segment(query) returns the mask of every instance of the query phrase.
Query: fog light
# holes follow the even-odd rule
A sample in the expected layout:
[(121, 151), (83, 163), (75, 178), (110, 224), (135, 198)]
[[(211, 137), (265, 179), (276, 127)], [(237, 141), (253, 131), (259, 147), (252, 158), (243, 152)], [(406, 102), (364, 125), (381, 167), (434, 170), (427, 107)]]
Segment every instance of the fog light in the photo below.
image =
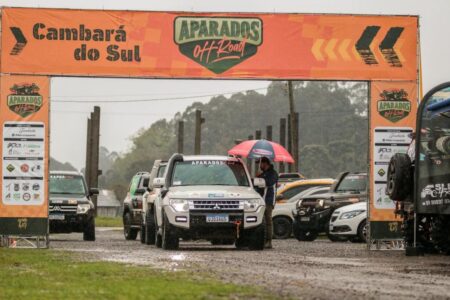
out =
[(187, 217), (185, 216), (176, 216), (175, 219), (176, 222), (187, 222)]
[(253, 223), (257, 222), (257, 217), (255, 216), (250, 216), (246, 217), (247, 224), (248, 223)]

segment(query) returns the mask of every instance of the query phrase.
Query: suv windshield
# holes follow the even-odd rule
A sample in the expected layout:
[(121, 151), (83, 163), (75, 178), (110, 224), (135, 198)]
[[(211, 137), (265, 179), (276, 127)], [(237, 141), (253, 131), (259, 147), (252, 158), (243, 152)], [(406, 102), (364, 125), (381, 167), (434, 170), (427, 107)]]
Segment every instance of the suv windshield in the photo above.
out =
[(196, 161), (176, 162), (174, 168), (172, 179), (172, 186), (208, 185), (244, 186), (249, 186), (249, 182), (243, 165), (239, 162), (231, 161), (209, 160), (198, 160)]
[(361, 174), (349, 174), (345, 176), (345, 177), (340, 183), (336, 190), (336, 192), (353, 192), (358, 193), (365, 192), (366, 190), (367, 177), (365, 175)]
[(50, 185), (49, 183), (50, 194), (67, 194), (86, 195), (86, 191), (84, 183), (82, 176), (75, 175), (55, 174), (51, 174), (50, 177)]

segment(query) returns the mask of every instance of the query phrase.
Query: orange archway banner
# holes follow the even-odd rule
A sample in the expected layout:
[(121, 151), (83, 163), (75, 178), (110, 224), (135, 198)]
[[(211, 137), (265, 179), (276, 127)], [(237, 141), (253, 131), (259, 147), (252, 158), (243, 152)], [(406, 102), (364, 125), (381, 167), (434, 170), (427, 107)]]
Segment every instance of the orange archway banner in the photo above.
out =
[(417, 76), (417, 38), (418, 18), (408, 16), (379, 16), (292, 14), (183, 13), (177, 12), (100, 11), (21, 8), (3, 8), (2, 13), (2, 32), (1, 73), (60, 75), (135, 77), (191, 78), (335, 79), (364, 80), (388, 79), (393, 80), (415, 80)]
[[(397, 238), (400, 234), (399, 220), (394, 214), (394, 202), (384, 195), (388, 160), (394, 153), (406, 151), (417, 113), (419, 75), (418, 16), (390, 16), (362, 15), (207, 13), (79, 10), (27, 8), (2, 8), (0, 65), (1, 81), (0, 113), (3, 129), (0, 133), (0, 139), (3, 143), (2, 179), (2, 198), (0, 204), (0, 228), (10, 228), (0, 233), (31, 233), (26, 228), (41, 228), (44, 234), (48, 213), (47, 196), (48, 148), (48, 93), (50, 76), (75, 76), (98, 77), (223, 79), (310, 80), (361, 80), (370, 82), (369, 107), (369, 142), (370, 152), (369, 217), (372, 237), (376, 239)], [(35, 162), (34, 153), (24, 153), (19, 163), (9, 156), (5, 140), (15, 128), (33, 128), (41, 145), (43, 162), (42, 176), (34, 176), (42, 188), (42, 194), (23, 191), (27, 161)], [(11, 195), (6, 187), (10, 185), (20, 190)], [(39, 219), (42, 226), (26, 227)], [(26, 145), (31, 141), (23, 140), (17, 144)], [(10, 113), (11, 109), (26, 113)]]

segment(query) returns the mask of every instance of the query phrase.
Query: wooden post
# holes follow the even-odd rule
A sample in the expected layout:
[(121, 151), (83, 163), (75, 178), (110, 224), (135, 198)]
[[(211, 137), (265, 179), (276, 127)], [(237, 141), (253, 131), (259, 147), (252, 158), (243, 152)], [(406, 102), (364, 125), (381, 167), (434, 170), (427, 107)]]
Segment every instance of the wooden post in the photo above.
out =
[[(281, 118), (280, 121), (280, 131), (279, 140), (281, 146), (286, 147), (286, 118)], [(280, 173), (285, 172), (285, 166), (283, 162), (280, 162), (279, 167), (279, 171)]]
[(201, 154), (201, 127), (202, 125), (205, 121), (205, 119), (201, 117), (201, 112), (200, 110), (196, 110), (195, 129), (195, 143), (194, 154), (197, 155)]
[[(292, 129), (291, 128), (291, 114), (288, 114), (287, 131), (287, 149), (289, 153), (293, 156), (292, 149), (292, 137), (291, 133)], [(288, 164), (288, 172), (292, 172), (293, 169), (292, 164)]]
[(179, 153), (183, 153), (184, 149), (184, 121), (179, 121), (178, 124), (178, 143), (177, 152)]
[[(91, 115), (91, 158), (90, 160), (91, 164), (91, 168), (89, 179), (90, 177), (90, 187), (98, 188), (98, 176), (101, 175), (101, 171), (99, 169), (99, 155), (100, 133), (100, 107), (95, 105), (94, 111)], [(97, 216), (97, 197), (95, 194), (92, 198), (95, 208), (95, 213)]]
[[(88, 188), (91, 188), (90, 184), (91, 184), (90, 178), (91, 168), (91, 158), (92, 144), (91, 125), (91, 118), (87, 118), (87, 129), (86, 148), (86, 156), (85, 173), (85, 177), (86, 183), (88, 186)], [(91, 116), (92, 118), (92, 114), (91, 112)]]
[(298, 156), (298, 127), (296, 127), (296, 119), (294, 101), (293, 89), (292, 85), (292, 81), (288, 81), (288, 90), (289, 106), (289, 110), (291, 118), (289, 123), (291, 128), (290, 133), (290, 138), (292, 146), (292, 150), (291, 154), (294, 158), (295, 159), (295, 163), (293, 164), (292, 169), (295, 172), (299, 171), (298, 170), (298, 166), (297, 162)]
[[(247, 166), (248, 171), (251, 173), (252, 167), (252, 160), (251, 160), (247, 158), (246, 160)], [(253, 135), (249, 135), (248, 138), (248, 140), (252, 140), (254, 139)]]
[[(262, 135), (262, 134), (261, 130), (256, 130), (255, 135), (255, 140), (260, 140)], [(255, 162), (257, 161), (255, 159), (254, 170), (255, 177), (258, 172), (259, 170), (259, 164)]]
[(272, 141), (272, 127), (273, 126), (269, 125), (267, 126), (266, 127), (266, 140), (271, 141)]
[(299, 171), (299, 113), (297, 112), (293, 114), (295, 115), (294, 124), (295, 130), (294, 130), (293, 149), (293, 156), (295, 161), (293, 165), (294, 165), (294, 169), (296, 173), (297, 172)]

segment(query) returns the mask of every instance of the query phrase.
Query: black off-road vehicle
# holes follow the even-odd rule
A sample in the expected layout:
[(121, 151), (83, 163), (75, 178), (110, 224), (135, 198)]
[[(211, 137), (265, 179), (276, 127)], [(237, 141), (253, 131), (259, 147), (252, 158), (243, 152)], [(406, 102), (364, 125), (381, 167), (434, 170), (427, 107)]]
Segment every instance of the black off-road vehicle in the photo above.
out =
[(386, 192), (396, 203), (397, 207), (396, 212), (403, 217), (403, 230), (406, 247), (406, 255), (413, 255), (422, 254), (426, 252), (440, 252), (450, 255), (450, 81), (433, 89), (425, 96), (419, 107), (415, 134), (407, 154), (398, 153), (391, 158), (388, 170), (388, 181)]
[(368, 179), (366, 173), (356, 173), (344, 172), (339, 175), (331, 188), (329, 193), (309, 196), (302, 199), (297, 203), (294, 213), (293, 234), (300, 241), (314, 241), (320, 233), (326, 233), (328, 237), (331, 241), (343, 241), (345, 238), (329, 234), (329, 222), (335, 209), (343, 206), (363, 201), (367, 201), (367, 190), (366, 190)]
[(49, 189), (50, 193), (49, 212), (49, 225), (50, 233), (60, 233), (83, 232), (83, 239), (87, 241), (95, 241), (95, 211), (93, 202), (91, 200), (91, 196), (98, 193), (98, 189), (93, 188), (88, 191), (83, 175), (77, 172), (57, 171), (52, 171), (50, 174), (50, 180)]

